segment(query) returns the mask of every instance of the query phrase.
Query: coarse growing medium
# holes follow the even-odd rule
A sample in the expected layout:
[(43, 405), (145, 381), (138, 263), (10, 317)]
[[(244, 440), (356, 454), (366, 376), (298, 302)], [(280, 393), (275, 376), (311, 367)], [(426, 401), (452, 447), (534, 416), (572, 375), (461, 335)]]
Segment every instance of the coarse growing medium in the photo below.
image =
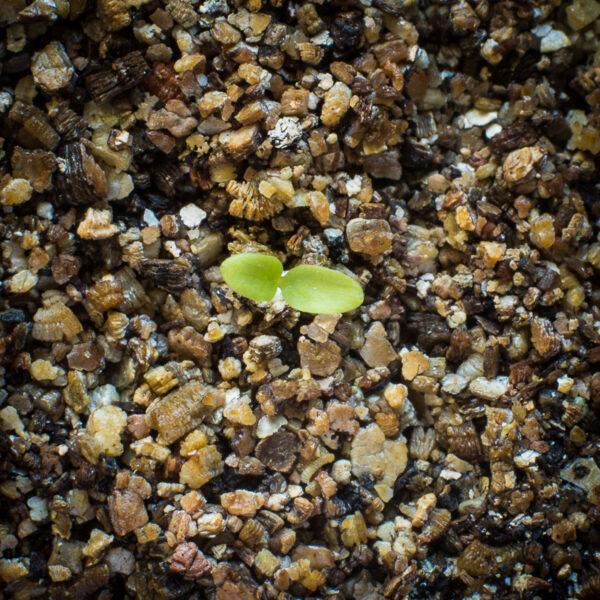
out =
[[(600, 597), (600, 1), (432, 0), (301, 1), (273, 0), (0, 0), (0, 599), (256, 600), (595, 600)], [(241, 270), (246, 290), (231, 290), (220, 267), (229, 256), (272, 256), (267, 286), (257, 285), (250, 268)], [(335, 280), (321, 277), (323, 267), (352, 282), (355, 297), (344, 297)], [(308, 284), (313, 279), (320, 301), (314, 306)], [(343, 296), (354, 309), (328, 302)]]

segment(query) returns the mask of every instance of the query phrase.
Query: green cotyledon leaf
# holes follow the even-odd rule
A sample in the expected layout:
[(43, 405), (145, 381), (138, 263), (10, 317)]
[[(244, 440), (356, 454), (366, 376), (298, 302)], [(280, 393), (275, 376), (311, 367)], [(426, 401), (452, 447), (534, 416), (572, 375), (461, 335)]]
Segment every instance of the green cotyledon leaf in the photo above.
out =
[(280, 279), (279, 284), (286, 302), (294, 309), (313, 314), (329, 314), (345, 312), (356, 308), (362, 304), (364, 296), (361, 286), (354, 280), (338, 271), (314, 265), (301, 265), (291, 269), (287, 274)]
[(237, 293), (258, 302), (268, 301), (272, 299), (276, 292), (283, 269), (281, 262), (275, 257), (270, 255), (254, 253), (232, 255), (221, 264), (221, 272), (226, 283)]

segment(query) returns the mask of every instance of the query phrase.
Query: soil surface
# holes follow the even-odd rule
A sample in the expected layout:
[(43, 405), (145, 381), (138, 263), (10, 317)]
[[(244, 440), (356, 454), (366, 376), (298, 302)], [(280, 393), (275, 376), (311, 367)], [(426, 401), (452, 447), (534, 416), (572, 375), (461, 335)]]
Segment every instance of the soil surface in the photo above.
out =
[[(547, 1), (276, 0), (0, 0), (0, 600), (67, 599), (352, 600), (592, 600), (600, 597), (600, 177), (600, 3), (594, 0)], [(252, 252), (273, 254), (287, 270), (301, 264), (326, 266), (355, 279), (364, 290), (364, 305), (342, 315), (310, 315), (291, 309), (280, 294), (261, 304), (235, 294), (224, 282), (218, 265), (229, 255)]]

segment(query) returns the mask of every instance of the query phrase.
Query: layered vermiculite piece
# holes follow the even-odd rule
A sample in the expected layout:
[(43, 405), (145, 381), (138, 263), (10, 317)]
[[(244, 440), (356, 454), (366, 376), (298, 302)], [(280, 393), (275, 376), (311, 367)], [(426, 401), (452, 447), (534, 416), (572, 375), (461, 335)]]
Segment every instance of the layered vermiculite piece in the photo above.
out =
[[(598, 597), (600, 490), (598, 443), (600, 336), (598, 155), (600, 151), (599, 2), (377, 1), (292, 3), (280, 0), (4, 0), (0, 2), (0, 211), (1, 262), (0, 325), (0, 580), (5, 598), (195, 598), (218, 599), (545, 599)], [(346, 274), (364, 289), (364, 305), (347, 313), (309, 316), (292, 309), (282, 298), (238, 297), (225, 283), (218, 267), (227, 256), (247, 253), (275, 255), (287, 269), (321, 266)]]

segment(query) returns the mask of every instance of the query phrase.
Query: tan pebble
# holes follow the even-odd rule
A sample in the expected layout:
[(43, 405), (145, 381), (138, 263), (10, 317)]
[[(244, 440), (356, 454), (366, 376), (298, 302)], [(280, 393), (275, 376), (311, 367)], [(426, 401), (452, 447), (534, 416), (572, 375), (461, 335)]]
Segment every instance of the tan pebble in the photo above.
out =
[(348, 239), (348, 243), (352, 251), (365, 254), (372, 256), (377, 256), (382, 254), (391, 248), (392, 238), (392, 234), (388, 222), (382, 219), (368, 219), (356, 218), (349, 221), (346, 227), (346, 234)]
[(325, 96), (321, 116), (322, 123), (329, 127), (335, 127), (339, 122), (349, 108), (352, 94), (350, 88), (341, 82), (336, 82), (328, 91)]
[(596, 20), (600, 15), (600, 4), (594, 0), (574, 0), (566, 9), (567, 21), (570, 27), (575, 30), (580, 30)]
[(144, 415), (130, 415), (127, 419), (127, 429), (136, 439), (140, 439), (146, 437), (150, 433), (150, 429), (146, 422)]
[(333, 374), (340, 364), (341, 360), (341, 350), (339, 346), (332, 341), (321, 343), (313, 342), (303, 336), (299, 340), (297, 346), (302, 368), (308, 369), (313, 375), (318, 376), (326, 377)]
[(242, 37), (240, 32), (223, 19), (219, 19), (213, 24), (212, 33), (213, 37), (219, 42), (224, 45), (232, 45), (238, 43)]
[(549, 356), (558, 352), (561, 347), (561, 337), (555, 332), (551, 322), (547, 319), (537, 318), (536, 316), (531, 323), (531, 340), (535, 349), (543, 356)]
[(407, 462), (407, 445), (403, 442), (398, 442), (386, 439), (385, 435), (378, 425), (373, 423), (362, 429), (357, 433), (352, 443), (351, 452), (352, 472), (355, 477), (368, 473), (375, 476), (377, 483), (375, 487), (378, 494), (384, 502), (388, 502), (393, 495), (392, 488), (398, 476), (405, 470)]
[(192, 515), (202, 508), (206, 505), (206, 501), (204, 497), (200, 493), (194, 490), (181, 497), (180, 501), (180, 505), (183, 510)]
[(429, 367), (429, 361), (428, 357), (419, 351), (415, 350), (404, 353), (401, 355), (402, 367), (402, 376), (408, 381), (412, 381), (416, 376), (425, 372)]
[(119, 230), (117, 226), (112, 222), (112, 214), (110, 210), (88, 208), (83, 220), (79, 224), (77, 228), (77, 234), (83, 239), (101, 240), (109, 238), (115, 235)]
[(359, 351), (361, 358), (366, 362), (369, 367), (381, 367), (386, 366), (396, 358), (396, 353), (388, 339), (386, 330), (381, 322), (376, 321), (370, 327), (365, 336), (365, 341), (363, 346)]
[(275, 572), (279, 567), (281, 563), (274, 554), (264, 547), (257, 554), (254, 561), (254, 565), (257, 571), (262, 575), (268, 577), (272, 577)]
[(294, 116), (303, 117), (308, 114), (308, 105), (309, 91), (302, 88), (298, 89), (292, 88), (287, 88), (283, 93), (281, 99), (281, 111), (283, 116)]
[(96, 528), (91, 531), (89, 540), (82, 550), (83, 555), (89, 558), (95, 558), (97, 557), (108, 548), (114, 539), (114, 536), (110, 535), (99, 529)]
[(329, 219), (330, 210), (328, 198), (321, 192), (315, 191), (307, 193), (308, 203), (312, 213), (316, 220), (322, 225), (326, 224)]
[(61, 91), (67, 91), (75, 75), (75, 70), (71, 61), (62, 43), (58, 41), (53, 41), (48, 44), (40, 51), (34, 53), (32, 58), (31, 69), (34, 80), (37, 86), (44, 92), (48, 94), (55, 94)]
[(193, 489), (198, 489), (213, 478), (219, 475), (223, 472), (224, 464), (220, 453), (214, 445), (209, 445), (200, 449), (187, 460), (181, 468), (179, 476), (179, 481)]
[(158, 430), (159, 434), (158, 441), (162, 443), (169, 444), (178, 439), (199, 425), (206, 415), (210, 414), (216, 407), (217, 398), (214, 390), (203, 385), (197, 381), (192, 381), (167, 395), (157, 403), (151, 405), (146, 412), (146, 419), (151, 428)]
[(367, 531), (364, 519), (360, 512), (357, 512), (345, 518), (340, 525), (341, 537), (343, 544), (347, 547), (352, 547), (367, 542)]
[(405, 385), (401, 384), (390, 384), (385, 388), (384, 392), (384, 396), (386, 400), (391, 407), (395, 409), (401, 409), (406, 399), (408, 394), (408, 390)]
[(25, 179), (11, 179), (0, 191), (0, 204), (7, 206), (19, 205), (29, 200), (31, 197), (33, 190), (29, 182)]
[(229, 380), (237, 378), (241, 373), (242, 369), (241, 362), (239, 359), (232, 357), (228, 357), (219, 360), (218, 367), (220, 373), (224, 380)]
[(435, 508), (437, 501), (435, 494), (429, 493), (420, 497), (417, 502), (417, 507), (411, 523), (413, 527), (422, 527), (428, 518), (431, 511)]
[(87, 424), (87, 431), (93, 435), (103, 452), (108, 456), (120, 456), (123, 452), (123, 446), (120, 439), (120, 435), (124, 430), (127, 424), (127, 414), (119, 407), (112, 405), (108, 405), (99, 408), (92, 412)]
[(506, 249), (506, 244), (495, 242), (480, 242), (478, 248), (483, 256), (486, 266), (492, 269), (502, 257)]
[(431, 192), (442, 194), (447, 190), (450, 185), (448, 181), (443, 175), (439, 174), (434, 174), (429, 177), (427, 181), (428, 188)]
[(121, 491), (117, 490), (108, 498), (108, 507), (109, 513), (116, 536), (123, 536), (132, 531), (145, 525), (148, 521), (148, 515), (142, 499), (138, 494), (127, 490)]
[(570, 541), (575, 541), (577, 537), (575, 525), (567, 519), (562, 519), (561, 521), (553, 526), (551, 536), (553, 541), (559, 545), (563, 545)]
[(244, 490), (238, 490), (234, 492), (229, 492), (221, 495), (221, 504), (229, 513), (237, 516), (252, 517), (256, 514), (257, 510), (261, 508), (265, 502), (265, 497), (261, 494)]
[(531, 241), (538, 247), (546, 249), (551, 247), (554, 243), (556, 238), (553, 219), (550, 214), (543, 214), (537, 218), (531, 223), (530, 234)]
[(513, 151), (505, 158), (503, 165), (504, 178), (508, 181), (512, 183), (518, 182), (526, 178), (534, 168), (536, 163), (540, 161), (545, 155), (542, 149), (534, 146), (521, 148)]

